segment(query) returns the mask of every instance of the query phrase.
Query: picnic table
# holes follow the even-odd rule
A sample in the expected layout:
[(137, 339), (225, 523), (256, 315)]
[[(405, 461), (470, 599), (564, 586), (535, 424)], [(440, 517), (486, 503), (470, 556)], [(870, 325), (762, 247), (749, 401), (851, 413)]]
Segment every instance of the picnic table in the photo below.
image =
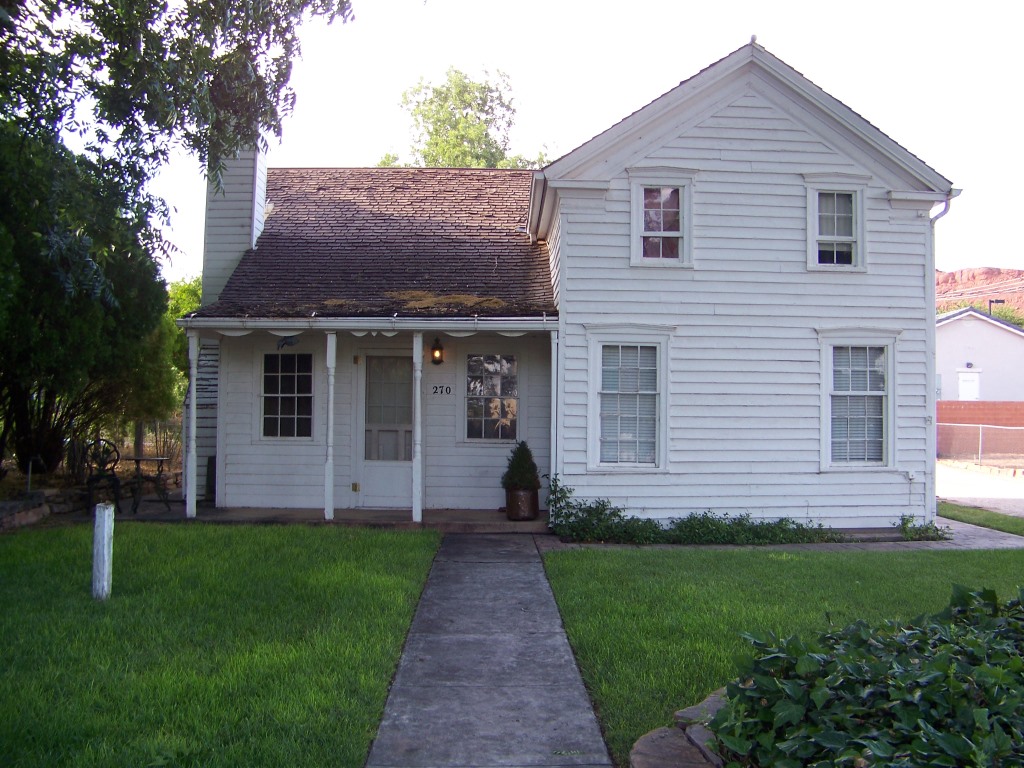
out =
[[(137, 512), (142, 496), (143, 488), (146, 482), (151, 482), (158, 496), (169, 512), (171, 508), (169, 501), (168, 479), (169, 475), (164, 469), (166, 463), (170, 461), (170, 457), (156, 457), (139, 456), (135, 457), (122, 457), (126, 460), (134, 461), (135, 471), (131, 483), (131, 487), (133, 500), (132, 509), (133, 514)], [(155, 465), (155, 471), (146, 472), (143, 467), (144, 464)]]

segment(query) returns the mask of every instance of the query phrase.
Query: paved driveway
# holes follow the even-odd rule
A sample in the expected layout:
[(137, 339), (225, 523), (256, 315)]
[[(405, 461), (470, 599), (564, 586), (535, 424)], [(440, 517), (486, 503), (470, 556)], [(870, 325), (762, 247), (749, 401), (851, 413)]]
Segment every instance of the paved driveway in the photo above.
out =
[(940, 499), (964, 505), (977, 507), (1007, 514), (1024, 517), (1024, 475), (1019, 472), (1015, 477), (1004, 473), (991, 472), (983, 468), (971, 469), (956, 464), (938, 462), (936, 472), (936, 494)]

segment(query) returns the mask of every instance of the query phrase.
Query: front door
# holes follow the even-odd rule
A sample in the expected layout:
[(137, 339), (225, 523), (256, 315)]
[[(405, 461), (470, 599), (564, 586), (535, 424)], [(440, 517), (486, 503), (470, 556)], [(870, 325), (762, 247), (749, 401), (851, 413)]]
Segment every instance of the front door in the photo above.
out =
[(363, 441), (360, 498), (362, 507), (387, 508), (410, 508), (412, 501), (413, 368), (411, 356), (392, 356), (367, 354), (362, 384)]

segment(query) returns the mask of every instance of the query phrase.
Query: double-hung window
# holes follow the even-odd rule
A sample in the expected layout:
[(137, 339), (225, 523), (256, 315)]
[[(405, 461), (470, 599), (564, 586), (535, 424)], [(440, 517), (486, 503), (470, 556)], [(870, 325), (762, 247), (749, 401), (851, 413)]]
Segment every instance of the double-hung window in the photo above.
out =
[(846, 174), (804, 174), (807, 185), (808, 270), (863, 271), (866, 267), (866, 252), (863, 204), (864, 191), (868, 178)]
[(675, 168), (645, 168), (629, 169), (631, 196), (631, 264), (638, 266), (692, 266), (692, 190), (695, 171)]
[(831, 430), (831, 458), (833, 463), (851, 463), (860, 462), (883, 464), (886, 458), (885, 419), (887, 408), (887, 377), (886, 348), (873, 346), (843, 346), (832, 347)]
[(313, 394), (313, 355), (308, 353), (268, 353), (263, 356), (262, 391), (262, 435), (266, 438), (312, 438)]
[(587, 464), (593, 468), (614, 471), (656, 470), (665, 467), (666, 445), (666, 357), (670, 330), (638, 325), (631, 328), (588, 327), (590, 358), (589, 456)]
[(658, 360), (657, 347), (652, 345), (603, 344), (601, 349), (600, 418), (600, 463), (654, 465), (657, 461), (658, 411)]
[(822, 333), (823, 405), (822, 444), (822, 468), (894, 467), (894, 387), (893, 376), (896, 333), (871, 334), (866, 337), (846, 334), (830, 334)]

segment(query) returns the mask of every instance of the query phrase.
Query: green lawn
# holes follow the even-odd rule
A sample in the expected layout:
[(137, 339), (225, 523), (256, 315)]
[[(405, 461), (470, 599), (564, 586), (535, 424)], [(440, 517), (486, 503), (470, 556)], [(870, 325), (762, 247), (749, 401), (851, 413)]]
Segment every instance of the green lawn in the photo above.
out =
[(940, 502), (938, 506), (938, 514), (943, 517), (1024, 537), (1024, 518), (1014, 516), (972, 507), (962, 506), (944, 502)]
[(673, 711), (696, 703), (737, 675), (735, 659), (748, 651), (741, 632), (770, 630), (784, 635), (817, 633), (828, 628), (828, 619), (840, 627), (860, 618), (871, 620), (910, 618), (942, 609), (948, 602), (952, 584), (993, 587), (1003, 599), (1016, 595), (1017, 586), (1024, 583), (1024, 551), (798, 552), (758, 549), (594, 549), (558, 551), (545, 556), (546, 568), (571, 642), (616, 763), (625, 767), (632, 744), (645, 732), (671, 723)]
[(0, 766), (19, 766), (362, 766), (380, 719), (394, 669), (439, 540), (434, 533), (369, 531), (334, 527), (163, 525), (118, 522), (115, 529), (113, 595), (105, 604), (91, 599), (92, 526), (28, 530), (0, 536)]

